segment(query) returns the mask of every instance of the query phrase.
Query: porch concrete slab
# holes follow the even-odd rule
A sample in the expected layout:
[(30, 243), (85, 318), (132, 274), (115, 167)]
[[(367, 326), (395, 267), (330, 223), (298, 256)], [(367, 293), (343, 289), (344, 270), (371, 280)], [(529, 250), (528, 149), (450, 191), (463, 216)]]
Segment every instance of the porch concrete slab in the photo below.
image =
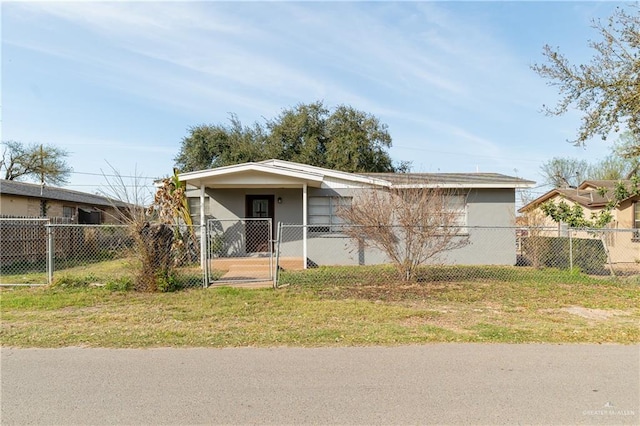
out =
[[(229, 271), (234, 268), (257, 269), (269, 268), (271, 264), (269, 257), (234, 257), (232, 258), (216, 258), (211, 260), (211, 268), (221, 271)], [(284, 257), (279, 259), (279, 265), (282, 269), (289, 270), (301, 270), (304, 266), (303, 257)], [(272, 262), (275, 264), (275, 257)]]
[(263, 281), (235, 281), (215, 282), (209, 285), (209, 288), (222, 287), (247, 288), (248, 289), (273, 288), (273, 281), (269, 280)]
[[(248, 288), (268, 288), (273, 286), (271, 271), (272, 263), (275, 267), (275, 260), (268, 257), (237, 257), (233, 258), (216, 258), (211, 260), (211, 268), (223, 273), (219, 280), (210, 284), (210, 287), (215, 287), (226, 286)], [(281, 268), (287, 270), (299, 270), (303, 269), (303, 259), (296, 257), (279, 258), (279, 263)]]

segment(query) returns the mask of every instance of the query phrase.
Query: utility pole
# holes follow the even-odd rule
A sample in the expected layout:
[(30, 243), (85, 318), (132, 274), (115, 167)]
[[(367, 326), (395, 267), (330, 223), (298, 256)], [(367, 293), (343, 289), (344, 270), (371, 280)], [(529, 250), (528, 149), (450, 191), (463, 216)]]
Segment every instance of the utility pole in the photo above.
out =
[(40, 174), (41, 186), (44, 186), (45, 181), (44, 164), (44, 153), (43, 146), (44, 145), (40, 144)]

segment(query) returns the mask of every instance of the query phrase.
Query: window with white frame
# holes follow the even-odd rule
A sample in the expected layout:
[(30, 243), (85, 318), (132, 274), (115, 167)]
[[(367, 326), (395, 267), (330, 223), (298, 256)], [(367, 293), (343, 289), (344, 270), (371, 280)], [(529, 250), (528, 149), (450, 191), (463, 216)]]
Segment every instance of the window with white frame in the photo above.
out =
[[(189, 212), (192, 220), (193, 225), (200, 225), (200, 197), (188, 197)], [(207, 202), (207, 197), (205, 197), (205, 214), (208, 203)]]
[(76, 211), (75, 207), (67, 206), (63, 206), (63, 217), (73, 219), (75, 216), (75, 211)]
[(467, 232), (466, 225), (467, 227), (467, 210), (466, 195), (456, 194), (446, 195), (445, 205), (447, 210), (447, 213), (453, 215), (453, 219), (449, 225), (461, 227), (461, 232)]
[(446, 215), (447, 219), (443, 220), (443, 224), (451, 228), (455, 228), (455, 232), (461, 234), (465, 234), (469, 232), (467, 228), (467, 197), (463, 194), (446, 194), (442, 204), (442, 215)]
[(322, 196), (312, 196), (308, 198), (308, 222), (310, 226), (309, 230), (312, 232), (340, 232), (341, 225), (345, 223), (344, 219), (338, 216), (338, 212), (341, 207), (349, 207), (352, 202), (352, 197)]

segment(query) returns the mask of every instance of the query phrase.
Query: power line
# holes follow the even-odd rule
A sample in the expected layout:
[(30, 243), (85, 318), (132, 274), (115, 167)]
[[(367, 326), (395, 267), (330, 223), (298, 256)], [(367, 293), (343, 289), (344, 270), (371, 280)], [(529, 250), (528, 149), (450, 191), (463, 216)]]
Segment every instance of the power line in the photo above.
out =
[(131, 178), (148, 179), (160, 179), (157, 177), (141, 176), (131, 175), (109, 174), (104, 173), (82, 172), (72, 171), (71, 174), (86, 175), (96, 176), (113, 177)]
[[(93, 185), (89, 184), (65, 184), (63, 188), (70, 187), (91, 187), (96, 188), (105, 186), (106, 185), (100, 184)], [(118, 185), (113, 185), (118, 188), (122, 187), (133, 188), (137, 188), (152, 187), (155, 185), (151, 184), (146, 184), (136, 185), (130, 184), (126, 185), (116, 184)]]

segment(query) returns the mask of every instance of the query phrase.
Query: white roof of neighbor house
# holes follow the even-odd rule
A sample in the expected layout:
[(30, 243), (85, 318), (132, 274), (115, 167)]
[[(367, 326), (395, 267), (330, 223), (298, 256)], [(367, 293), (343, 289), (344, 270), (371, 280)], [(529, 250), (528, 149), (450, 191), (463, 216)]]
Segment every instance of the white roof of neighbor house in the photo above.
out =
[(531, 188), (536, 182), (494, 173), (352, 173), (339, 171), (298, 163), (275, 159), (258, 162), (251, 162), (205, 170), (183, 173), (179, 175), (179, 179), (197, 187), (236, 187), (240, 186), (265, 187), (275, 186), (286, 187), (299, 187), (303, 182), (313, 187), (320, 187), (324, 182), (337, 180), (364, 186), (397, 187), (401, 188), (410, 187), (474, 188)]

